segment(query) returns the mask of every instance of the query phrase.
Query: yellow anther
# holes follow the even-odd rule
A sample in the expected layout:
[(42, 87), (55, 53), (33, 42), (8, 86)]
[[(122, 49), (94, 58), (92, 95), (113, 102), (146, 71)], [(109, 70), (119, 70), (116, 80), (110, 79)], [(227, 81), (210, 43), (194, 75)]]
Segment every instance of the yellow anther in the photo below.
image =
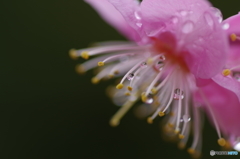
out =
[(153, 58), (148, 58), (146, 63), (148, 64), (148, 65), (153, 63)]
[(218, 139), (218, 144), (221, 146), (225, 146), (226, 142), (227, 141), (223, 138), (219, 138), (221, 139)]
[(223, 77), (224, 76), (227, 76), (231, 74), (231, 70), (229, 69), (224, 69), (222, 72)]
[(131, 94), (128, 92), (125, 93), (126, 96), (130, 96)]
[(130, 91), (132, 91), (132, 87), (128, 86), (127, 89)]
[(153, 102), (154, 106), (159, 106), (161, 103), (156, 100), (155, 100), (154, 104)]
[(120, 83), (116, 86), (117, 89), (121, 89), (125, 86), (121, 83)]
[(71, 49), (69, 52), (70, 59), (71, 58), (75, 60), (78, 58), (77, 53), (75, 49)]
[(174, 131), (175, 134), (179, 134), (180, 131), (176, 129)]
[(153, 123), (153, 119), (150, 117), (148, 117), (147, 120), (148, 123), (151, 124)]
[(96, 77), (93, 77), (91, 80), (92, 83), (95, 84), (99, 83), (100, 80)]
[(99, 63), (98, 61), (98, 66), (104, 66), (104, 62), (100, 61)]
[(88, 59), (89, 57), (89, 55), (87, 51), (83, 51), (81, 54), (81, 57), (84, 59)]
[(113, 72), (115, 75), (119, 74), (119, 72), (120, 71), (116, 70)]
[(77, 73), (81, 74), (85, 73), (85, 70), (83, 66), (81, 65), (76, 65), (75, 69)]
[(152, 88), (151, 91), (154, 95), (155, 94), (157, 93), (157, 89), (156, 88)]
[(231, 34), (230, 37), (232, 41), (236, 41), (237, 39), (237, 35), (235, 34)]
[(174, 124), (170, 123), (168, 123), (168, 127), (173, 128), (174, 126)]
[(165, 113), (161, 111), (160, 113), (159, 111), (159, 116), (161, 117), (165, 115)]
[(178, 137), (180, 138), (178, 139), (183, 139), (185, 136), (181, 134), (180, 133)]
[(188, 151), (188, 153), (192, 155), (195, 154), (196, 151), (192, 148), (190, 148), (186, 151)]
[(120, 122), (118, 121), (120, 120), (114, 119), (116, 120), (113, 119), (111, 120), (110, 120), (109, 124), (113, 127), (114, 127), (118, 126)]
[(184, 144), (186, 143), (180, 142), (179, 141), (178, 148), (180, 149), (184, 149), (186, 145)]
[(147, 100), (147, 95), (146, 97), (145, 93), (146, 92), (142, 93), (141, 98), (143, 102), (146, 102)]
[(109, 78), (113, 78), (115, 76), (113, 74), (109, 74), (108, 76)]

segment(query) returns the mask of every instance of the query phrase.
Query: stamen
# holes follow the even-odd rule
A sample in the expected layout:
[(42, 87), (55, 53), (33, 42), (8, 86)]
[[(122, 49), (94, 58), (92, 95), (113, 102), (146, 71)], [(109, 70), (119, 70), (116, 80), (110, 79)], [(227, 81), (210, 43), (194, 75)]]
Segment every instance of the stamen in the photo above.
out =
[(181, 115), (182, 105), (182, 98), (179, 98), (178, 105), (178, 109), (177, 113), (178, 111), (177, 117), (176, 130), (179, 130), (180, 119)]
[(99, 83), (100, 79), (96, 78), (98, 77), (93, 77), (91, 80), (92, 83), (95, 84)]
[(222, 72), (223, 77), (224, 76), (227, 76), (231, 74), (231, 70), (229, 69), (224, 69)]
[(127, 101), (116, 113), (111, 119), (110, 121), (110, 125), (114, 127), (119, 125), (121, 119), (133, 105), (134, 105), (135, 101)]
[(98, 66), (104, 66), (104, 62), (103, 61), (99, 61), (101, 62), (98, 62)]
[(140, 64), (144, 61), (141, 61), (139, 62), (132, 68), (128, 71), (122, 79), (120, 83), (120, 84), (124, 82), (124, 81), (130, 73), (134, 71), (136, 68), (140, 66)]
[(237, 40), (240, 40), (240, 37), (233, 33), (233, 34), (230, 35), (230, 38), (233, 42)]
[(105, 63), (110, 60), (116, 59), (121, 57), (126, 56), (132, 55), (132, 56), (137, 53), (125, 53), (123, 54), (119, 54), (108, 57), (102, 61), (98, 62), (98, 66), (103, 66), (104, 64)]
[(215, 128), (216, 129), (219, 139), (223, 138), (221, 136), (221, 134), (220, 129), (214, 114), (211, 108), (212, 108), (209, 102), (205, 96), (201, 89), (199, 89), (199, 92), (203, 100), (205, 101), (206, 105), (207, 106), (209, 110), (215, 126)]
[(151, 83), (146, 92), (146, 94), (149, 94), (151, 90), (156, 83), (158, 81), (162, 74), (162, 71), (160, 71), (155, 78)]
[(77, 53), (75, 49), (71, 49), (69, 52), (70, 59), (71, 58), (75, 60), (78, 58)]
[(83, 51), (81, 54), (81, 57), (84, 59), (88, 59), (89, 57), (89, 53), (87, 51)]
[(188, 152), (192, 155), (194, 155), (196, 152), (197, 149), (199, 153), (200, 152), (201, 146), (201, 141), (202, 143), (201, 137), (202, 139), (201, 132), (202, 126), (200, 122), (200, 111), (198, 110), (199, 108), (194, 105), (193, 106), (193, 118), (194, 116), (193, 131), (194, 135), (193, 136), (193, 141), (191, 146), (188, 150)]
[(128, 86), (127, 89), (130, 91), (132, 91), (132, 87)]
[(121, 89), (125, 86), (121, 83), (120, 83), (116, 86), (117, 89)]
[(219, 138), (218, 140), (218, 144), (221, 146), (225, 146), (226, 144), (226, 140), (223, 138)]
[(75, 69), (77, 73), (81, 74), (85, 73), (85, 68), (80, 64), (78, 65), (76, 65)]
[(84, 51), (82, 52), (88, 51), (90, 57), (91, 56), (99, 54), (108, 53), (120, 51), (136, 51), (134, 52), (139, 51), (137, 52), (142, 51), (148, 47), (144, 46), (138, 46), (131, 44), (125, 44), (121, 45), (117, 45), (113, 46), (115, 45), (109, 46), (103, 46), (91, 48), (79, 50), (77, 51)]

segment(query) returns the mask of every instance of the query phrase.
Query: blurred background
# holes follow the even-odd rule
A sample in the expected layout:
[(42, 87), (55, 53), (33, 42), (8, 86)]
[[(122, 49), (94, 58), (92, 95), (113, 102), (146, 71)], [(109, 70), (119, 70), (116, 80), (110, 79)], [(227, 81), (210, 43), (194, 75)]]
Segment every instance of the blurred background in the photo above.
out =
[[(84, 61), (80, 59), (76, 61), (70, 59), (67, 52), (72, 48), (83, 48), (94, 42), (114, 40), (125, 40), (122, 36), (102, 20), (92, 8), (81, 0), (37, 0), (33, 1), (27, 0), (10, 0), (1, 2), (1, 55), (0, 70), (1, 74), (0, 99), (0, 159), (71, 159), (75, 158), (84, 159), (159, 159), (191, 158), (185, 150), (179, 150), (176, 143), (167, 142), (162, 139), (158, 120), (150, 126), (145, 120), (136, 119), (132, 110), (125, 116), (118, 127), (114, 128), (109, 126), (109, 119), (118, 109), (105, 94), (106, 87), (113, 82), (105, 81), (97, 85), (91, 84), (90, 80), (93, 75), (91, 71), (82, 76), (75, 73), (75, 65)], [(217, 134), (207, 120), (205, 120), (203, 147), (203, 159), (212, 158), (209, 154), (210, 150), (221, 150), (217, 143)], [(238, 13), (240, 9), (239, 1), (212, 0), (211, 2), (222, 11), (225, 18)], [(239, 156), (217, 156), (217, 158), (239, 158)]]

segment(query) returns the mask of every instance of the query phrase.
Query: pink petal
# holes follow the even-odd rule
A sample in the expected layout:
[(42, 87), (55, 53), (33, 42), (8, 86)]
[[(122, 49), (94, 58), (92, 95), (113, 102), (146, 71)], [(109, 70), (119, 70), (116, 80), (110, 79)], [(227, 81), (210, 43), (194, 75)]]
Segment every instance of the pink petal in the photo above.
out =
[[(227, 67), (233, 67), (240, 64), (240, 40), (234, 41), (234, 42), (229, 39), (231, 38), (229, 38), (231, 34), (235, 34), (239, 36), (240, 38), (240, 13), (238, 13), (238, 14), (231, 17), (225, 20), (223, 23), (226, 26), (230, 26), (226, 28), (226, 32), (229, 40), (230, 42), (230, 55), (229, 59), (227, 63)], [(240, 68), (238, 69), (239, 71), (240, 69)]]
[[(126, 20), (126, 22), (140, 34), (141, 38), (143, 38), (143, 35), (141, 35), (141, 29), (142, 25), (141, 20), (139, 9), (139, 2), (136, 0), (108, 0), (116, 9), (117, 10), (121, 13), (122, 17)], [(143, 39), (139, 39), (139, 41), (142, 41)]]
[(228, 90), (233, 92), (234, 93), (235, 93), (239, 100), (240, 102), (240, 82), (233, 78), (234, 77), (228, 76), (226, 77), (221, 74), (216, 75), (214, 78), (212, 78), (214, 82), (215, 82), (224, 88), (228, 89)]
[(225, 63), (228, 51), (228, 46), (224, 31), (222, 29), (219, 20), (220, 16), (216, 16), (215, 11), (207, 1), (203, 0), (183, 0), (179, 1), (173, 0), (144, 0), (141, 4), (140, 8), (141, 8), (143, 27), (147, 35), (152, 36), (157, 36), (163, 32), (170, 31), (175, 35), (178, 42), (178, 48), (182, 50), (182, 52), (190, 52), (189, 56), (185, 56), (185, 60), (189, 68), (194, 75), (199, 78), (209, 78), (217, 74), (221, 70)]
[(85, 2), (89, 3), (92, 7), (98, 11), (98, 12), (102, 17), (104, 19), (111, 25), (115, 28), (121, 33), (127, 37), (128, 39), (136, 41), (139, 41), (139, 36), (137, 32), (130, 26), (119, 12), (115, 8), (112, 4), (107, 1), (109, 0), (85, 0)]
[[(223, 131), (225, 135), (230, 136), (240, 136), (240, 126), (239, 122), (240, 118), (240, 103), (238, 97), (232, 92), (220, 86), (217, 83), (213, 82), (212, 83), (201, 88), (205, 97), (206, 97), (211, 107), (210, 109), (211, 109), (222, 131)], [(210, 118), (212, 118), (209, 112), (209, 109), (203, 101), (202, 99), (202, 103), (205, 105), (206, 111), (207, 109)], [(197, 95), (198, 101), (201, 98), (199, 94)]]

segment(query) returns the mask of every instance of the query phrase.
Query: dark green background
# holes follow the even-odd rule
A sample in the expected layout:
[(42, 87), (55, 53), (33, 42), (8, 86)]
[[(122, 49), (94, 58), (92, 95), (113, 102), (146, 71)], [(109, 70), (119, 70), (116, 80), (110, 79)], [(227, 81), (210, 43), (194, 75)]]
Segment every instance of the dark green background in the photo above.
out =
[[(75, 64), (83, 62), (83, 60), (73, 61), (68, 56), (68, 50), (72, 48), (80, 48), (87, 47), (89, 43), (100, 41), (117, 40), (125, 39), (102, 20), (95, 11), (81, 0), (10, 0), (0, 1), (1, 23), (1, 55), (0, 70), (1, 74), (0, 81), (0, 159), (7, 159), (85, 159), (155, 159), (160, 158), (164, 159), (189, 158), (188, 152), (179, 150), (176, 145), (163, 141), (161, 138), (158, 121), (151, 125), (134, 117), (131, 110), (123, 120), (118, 128), (111, 128), (108, 124), (110, 117), (118, 110), (105, 95), (105, 88), (111, 82), (105, 82), (95, 86), (90, 83), (92, 71), (83, 76), (77, 75), (74, 70)], [(209, 150), (221, 150), (216, 142), (217, 138), (215, 130), (206, 121), (206, 126), (204, 130), (203, 151), (203, 158), (234, 158), (234, 156), (220, 156), (210, 157)], [(225, 18), (237, 13), (240, 9), (239, 1), (212, 0), (215, 6), (221, 9)]]

